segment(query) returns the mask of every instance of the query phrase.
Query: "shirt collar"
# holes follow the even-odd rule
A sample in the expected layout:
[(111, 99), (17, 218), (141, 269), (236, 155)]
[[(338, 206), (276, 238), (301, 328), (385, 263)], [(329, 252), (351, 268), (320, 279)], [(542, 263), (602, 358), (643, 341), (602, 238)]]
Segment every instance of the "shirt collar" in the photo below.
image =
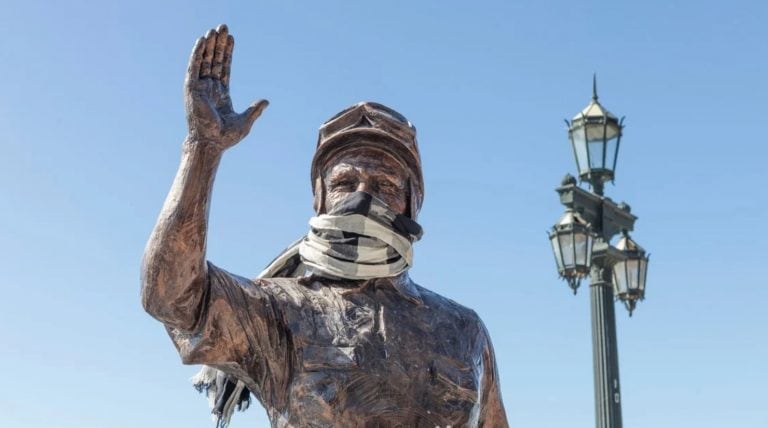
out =
[[(339, 279), (334, 279), (319, 275), (314, 274), (309, 270), (304, 276), (299, 278), (300, 282), (308, 284), (316, 280), (323, 282), (340, 283), (346, 283), (351, 289), (347, 292), (358, 292), (368, 287), (374, 287), (392, 288), (402, 297), (412, 303), (418, 305), (423, 305), (423, 299), (415, 284), (410, 278), (406, 271), (392, 277), (385, 277), (366, 280), (362, 282)], [(357, 284), (352, 287), (352, 283)]]
[(390, 277), (378, 278), (366, 281), (362, 286), (363, 288), (371, 283), (371, 285), (380, 286), (390, 286), (395, 290), (403, 297), (407, 300), (417, 305), (422, 305), (423, 301), (421, 295), (413, 281), (412, 281), (406, 271), (396, 276)]

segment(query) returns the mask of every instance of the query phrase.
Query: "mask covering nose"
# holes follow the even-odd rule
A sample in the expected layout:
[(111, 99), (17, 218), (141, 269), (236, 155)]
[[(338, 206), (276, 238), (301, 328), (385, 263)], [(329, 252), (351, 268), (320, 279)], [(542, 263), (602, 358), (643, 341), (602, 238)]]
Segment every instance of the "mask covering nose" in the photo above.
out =
[(408, 217), (395, 212), (379, 199), (366, 192), (354, 192), (338, 204), (327, 214), (323, 214), (309, 219), (310, 231), (299, 246), (299, 253), (304, 263), (315, 273), (331, 277), (350, 279), (366, 279), (396, 276), (411, 267), (413, 263), (412, 243), (420, 239), (424, 233), (420, 225)]

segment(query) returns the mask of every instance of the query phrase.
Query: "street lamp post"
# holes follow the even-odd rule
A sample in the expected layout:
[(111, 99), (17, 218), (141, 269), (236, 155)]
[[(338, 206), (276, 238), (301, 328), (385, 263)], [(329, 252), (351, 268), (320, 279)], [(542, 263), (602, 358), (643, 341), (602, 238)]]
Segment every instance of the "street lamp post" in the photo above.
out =
[[(629, 205), (615, 202), (604, 195), (604, 182), (613, 181), (623, 127), (623, 118), (619, 120), (599, 104), (597, 95), (596, 83), (593, 79), (593, 95), (591, 103), (567, 123), (580, 181), (590, 184), (591, 192), (579, 186), (575, 177), (567, 175), (556, 190), (567, 211), (549, 234), (560, 276), (566, 280), (575, 293), (581, 279), (589, 275), (594, 369), (596, 428), (622, 428), (621, 403), (614, 304), (614, 296), (623, 300), (631, 315), (638, 301), (644, 298), (645, 284), (648, 260), (644, 250), (628, 236), (637, 218), (631, 214)], [(620, 233), (622, 237), (616, 245), (611, 245), (611, 239)]]

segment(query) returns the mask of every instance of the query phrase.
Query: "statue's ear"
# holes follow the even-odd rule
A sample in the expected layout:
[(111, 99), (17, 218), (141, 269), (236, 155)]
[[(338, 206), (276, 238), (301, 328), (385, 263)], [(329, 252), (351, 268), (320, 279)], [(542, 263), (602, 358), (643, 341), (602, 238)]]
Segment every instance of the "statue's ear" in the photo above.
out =
[(314, 193), (313, 207), (315, 211), (318, 215), (325, 213), (325, 189), (322, 178), (323, 177), (319, 176), (315, 178), (313, 193)]

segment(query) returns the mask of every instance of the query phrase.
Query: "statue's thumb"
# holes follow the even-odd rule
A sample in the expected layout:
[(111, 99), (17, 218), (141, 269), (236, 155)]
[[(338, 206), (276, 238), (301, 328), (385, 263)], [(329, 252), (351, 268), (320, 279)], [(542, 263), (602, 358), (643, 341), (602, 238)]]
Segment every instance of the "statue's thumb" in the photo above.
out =
[(250, 127), (258, 119), (264, 110), (270, 103), (266, 100), (261, 100), (254, 103), (249, 107), (246, 110), (243, 114), (246, 120), (246, 122)]

